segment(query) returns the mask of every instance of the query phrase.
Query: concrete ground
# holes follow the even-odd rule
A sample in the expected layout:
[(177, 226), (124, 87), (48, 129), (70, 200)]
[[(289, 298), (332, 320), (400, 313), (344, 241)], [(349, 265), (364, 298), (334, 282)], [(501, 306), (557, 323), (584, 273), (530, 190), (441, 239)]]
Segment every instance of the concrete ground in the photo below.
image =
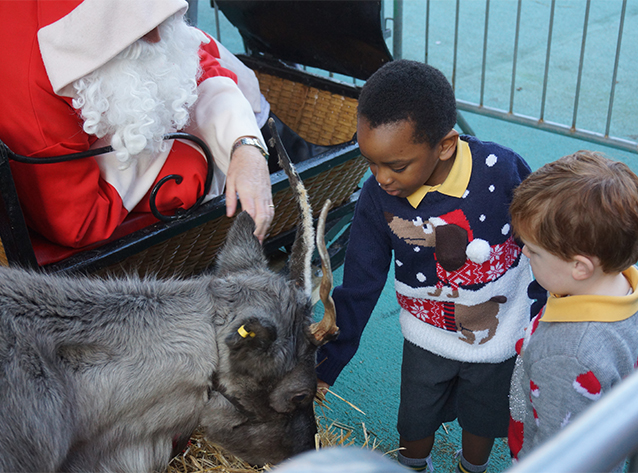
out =
[[(344, 401), (328, 393), (328, 406), (323, 412), (328, 424), (334, 420), (359, 446), (367, 440), (385, 453), (397, 448), (398, 438), (395, 427), (399, 396), (402, 338), (398, 321), (399, 308), (395, 298), (393, 274), (390, 274), (381, 298), (364, 333), (359, 351), (332, 388)], [(547, 162), (582, 149), (602, 151), (611, 157), (625, 162), (638, 173), (638, 155), (472, 113), (464, 112), (464, 116), (479, 139), (498, 142), (515, 150), (535, 169)], [(609, 86), (609, 56), (613, 57), (618, 31), (619, 1), (594, 2), (589, 27), (588, 58), (607, 58), (603, 65), (588, 73), (582, 96), (580, 126), (597, 131), (606, 116)], [(556, 34), (559, 40), (552, 50), (556, 72), (548, 95), (547, 118), (570, 125), (573, 106), (573, 74), (567, 77), (566, 70), (574, 70), (574, 56), (578, 58), (583, 14), (581, 1), (559, 0), (557, 4)], [(540, 104), (538, 75), (543, 70), (549, 0), (524, 2), (525, 13), (531, 22), (521, 32), (519, 87), (515, 100), (521, 107), (520, 112), (538, 116)], [(492, 2), (489, 48), (498, 53), (489, 68), (484, 104), (506, 109), (512, 69), (502, 57), (510, 47), (516, 1), (497, 0)], [(476, 101), (480, 67), (471, 51), (482, 44), (484, 2), (461, 2), (469, 11), (461, 20), (462, 29), (456, 87), (458, 97)], [(431, 50), (428, 61), (451, 76), (450, 36), (441, 25), (453, 23), (453, 2), (433, 1), (431, 14), (435, 22), (430, 37)], [(638, 109), (635, 90), (619, 87), (611, 133), (626, 139), (636, 140), (635, 114)], [(460, 429), (454, 421), (439, 430), (433, 453), (434, 465), (437, 472), (454, 471), (454, 454), (460, 446)], [(423, 61), (423, 33), (421, 24), (409, 23), (407, 19), (420, 16), (425, 4), (423, 0), (405, 0), (404, 57)], [(623, 47), (638, 53), (638, 1), (629, 0)], [(237, 31), (222, 18), (221, 42), (234, 53), (243, 52), (243, 45)], [(505, 471), (510, 465), (508, 448), (500, 438), (493, 449), (491, 472)], [(215, 36), (216, 31), (212, 9), (206, 1), (199, 0), (198, 25)], [(623, 61), (620, 65), (617, 81), (635, 83), (638, 76), (635, 61)], [(335, 285), (340, 284), (343, 273), (341, 268), (334, 273)], [(345, 401), (352, 404), (365, 413), (361, 413)], [(444, 15), (440, 21), (434, 15)]]

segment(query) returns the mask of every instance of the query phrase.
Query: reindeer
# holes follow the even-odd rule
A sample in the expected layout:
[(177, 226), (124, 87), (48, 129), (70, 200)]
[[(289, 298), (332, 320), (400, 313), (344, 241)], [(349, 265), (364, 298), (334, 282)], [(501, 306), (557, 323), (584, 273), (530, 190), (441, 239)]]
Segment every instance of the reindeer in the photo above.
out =
[[(201, 426), (209, 439), (253, 464), (275, 463), (313, 447), (316, 428), (313, 405), (316, 388), (315, 355), (317, 347), (337, 332), (329, 296), (323, 291), (327, 317), (319, 324), (311, 325), (309, 262), (314, 247), (311, 211), (303, 185), (286, 156), (279, 154), (303, 211), (300, 227), (292, 252), (289, 278), (271, 271), (254, 232), (254, 223), (246, 212), (239, 214), (219, 255), (214, 273), (186, 279), (162, 279), (130, 277), (103, 279), (81, 276), (52, 275), (12, 268), (0, 268), (0, 472), (29, 471), (153, 471), (164, 470), (172, 454), (178, 451), (197, 426)], [(325, 278), (331, 279), (328, 260), (324, 265)], [(323, 245), (321, 229), (317, 236)]]

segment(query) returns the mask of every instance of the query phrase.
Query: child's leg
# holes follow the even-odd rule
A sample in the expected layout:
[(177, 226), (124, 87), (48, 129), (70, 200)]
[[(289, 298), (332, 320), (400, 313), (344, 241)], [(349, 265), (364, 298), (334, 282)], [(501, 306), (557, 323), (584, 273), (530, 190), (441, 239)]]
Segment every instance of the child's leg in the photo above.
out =
[(400, 438), (400, 449), (397, 455), (399, 463), (415, 471), (424, 471), (427, 469), (433, 471), (431, 456), (430, 454), (434, 443), (434, 435), (415, 441), (408, 441), (401, 437)]
[(435, 435), (430, 436), (416, 441), (408, 441), (401, 437), (400, 438), (400, 445), (401, 449), (400, 452), (404, 457), (411, 458), (425, 458), (429, 456), (434, 443)]
[(494, 438), (481, 437), (473, 434), (463, 429), (462, 434), (462, 455), (468, 462), (474, 465), (482, 465), (488, 462), (494, 441)]
[(495, 437), (507, 437), (509, 422), (509, 385), (514, 363), (514, 357), (500, 363), (466, 363), (461, 371), (459, 381), (459, 423), (463, 429), (462, 438), (462, 449), (457, 468), (457, 472), (466, 473), (480, 473), (486, 470)]
[(430, 453), (434, 444), (435, 433), (442, 423), (453, 420), (456, 416), (456, 376), (460, 366), (459, 362), (440, 357), (405, 340), (404, 345), (401, 378), (401, 398), (397, 426), (400, 436), (400, 446), (405, 449), (398, 452), (399, 462), (417, 471), (422, 471), (431, 465)]

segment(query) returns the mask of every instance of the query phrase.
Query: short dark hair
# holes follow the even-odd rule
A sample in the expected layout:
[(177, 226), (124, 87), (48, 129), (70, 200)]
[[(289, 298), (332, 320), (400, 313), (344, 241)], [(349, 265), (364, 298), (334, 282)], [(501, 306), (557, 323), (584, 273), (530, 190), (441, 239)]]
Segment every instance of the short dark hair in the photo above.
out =
[(420, 62), (400, 59), (389, 62), (376, 71), (363, 86), (358, 103), (358, 116), (366, 119), (372, 128), (405, 120), (412, 121), (415, 131), (414, 142), (419, 143), (426, 142), (433, 148), (454, 128), (456, 121), (456, 102), (452, 86), (443, 74), (438, 69)]
[(515, 191), (510, 210), (513, 230), (516, 235), (567, 261), (578, 255), (597, 257), (600, 261), (602, 270), (607, 273), (619, 272), (628, 268), (638, 260), (638, 178), (626, 164), (608, 159), (599, 153), (588, 151), (579, 151), (551, 163), (546, 164), (528, 176)]

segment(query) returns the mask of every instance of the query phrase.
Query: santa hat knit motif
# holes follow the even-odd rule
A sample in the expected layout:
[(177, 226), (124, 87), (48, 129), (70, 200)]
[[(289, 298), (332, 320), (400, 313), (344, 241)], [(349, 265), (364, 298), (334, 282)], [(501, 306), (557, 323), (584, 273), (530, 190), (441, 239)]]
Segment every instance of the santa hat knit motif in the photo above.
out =
[(491, 253), (491, 247), (487, 241), (480, 239), (474, 239), (472, 230), (466, 217), (462, 210), (458, 209), (435, 218), (431, 218), (430, 221), (433, 225), (438, 226), (446, 224), (454, 224), (467, 231), (468, 243), (466, 250), (466, 255), (470, 261), (478, 264), (482, 264), (489, 260)]
[(530, 394), (534, 397), (538, 397), (540, 393), (539, 394), (539, 389), (538, 385), (531, 380), (530, 381)]
[(579, 375), (574, 381), (573, 384), (574, 389), (579, 393), (591, 400), (596, 401), (601, 397), (602, 393), (601, 385), (600, 383), (592, 371)]

